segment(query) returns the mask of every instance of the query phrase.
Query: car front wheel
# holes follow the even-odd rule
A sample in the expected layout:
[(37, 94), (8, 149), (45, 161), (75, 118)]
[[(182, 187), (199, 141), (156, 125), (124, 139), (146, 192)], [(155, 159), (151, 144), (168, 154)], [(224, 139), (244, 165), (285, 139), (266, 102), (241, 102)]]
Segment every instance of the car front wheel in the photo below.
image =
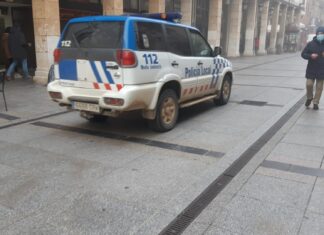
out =
[(221, 88), (220, 97), (216, 99), (214, 99), (214, 103), (217, 105), (223, 105), (227, 104), (230, 98), (231, 92), (232, 83), (231, 79), (229, 75), (225, 75), (224, 79), (223, 80), (222, 86)]

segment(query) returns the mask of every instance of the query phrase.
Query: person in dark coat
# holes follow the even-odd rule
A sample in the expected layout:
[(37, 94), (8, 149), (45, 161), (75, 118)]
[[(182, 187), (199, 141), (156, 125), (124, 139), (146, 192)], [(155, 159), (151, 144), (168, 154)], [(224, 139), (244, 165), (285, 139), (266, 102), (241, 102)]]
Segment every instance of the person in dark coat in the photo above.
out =
[(7, 70), (12, 62), (13, 62), (11, 53), (9, 47), (9, 36), (11, 31), (11, 27), (7, 27), (2, 35), (1, 42), (2, 40), (2, 52), (4, 53), (5, 57), (5, 67)]
[(17, 64), (21, 63), (22, 65), (23, 70), (24, 78), (28, 80), (29, 76), (27, 61), (27, 49), (28, 45), (26, 42), (25, 36), (21, 30), (20, 26), (16, 25), (14, 25), (11, 30), (11, 32), (9, 36), (9, 49), (11, 53), (13, 60), (6, 73), (6, 78), (9, 79), (12, 75), (17, 65)]
[[(313, 100), (313, 106), (314, 110), (318, 110), (318, 107), (322, 92), (323, 88), (324, 74), (324, 28), (323, 26), (316, 29), (316, 35), (313, 40), (308, 43), (302, 52), (301, 56), (308, 61), (306, 72), (306, 76), (307, 80), (306, 84), (307, 94), (307, 99), (305, 105), (307, 108)], [(316, 80), (316, 85), (315, 96), (313, 93), (313, 89)]]

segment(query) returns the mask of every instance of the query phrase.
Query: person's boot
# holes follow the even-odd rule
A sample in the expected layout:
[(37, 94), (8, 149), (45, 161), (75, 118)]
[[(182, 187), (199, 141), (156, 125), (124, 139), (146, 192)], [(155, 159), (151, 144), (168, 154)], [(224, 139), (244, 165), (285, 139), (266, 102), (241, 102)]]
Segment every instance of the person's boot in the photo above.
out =
[(10, 81), (11, 79), (11, 77), (6, 75), (5, 74), (5, 79), (6, 81)]
[(306, 108), (307, 107), (311, 104), (312, 100), (313, 99), (307, 99), (305, 103)]
[(313, 108), (314, 110), (318, 110), (319, 108), (318, 104), (314, 104)]

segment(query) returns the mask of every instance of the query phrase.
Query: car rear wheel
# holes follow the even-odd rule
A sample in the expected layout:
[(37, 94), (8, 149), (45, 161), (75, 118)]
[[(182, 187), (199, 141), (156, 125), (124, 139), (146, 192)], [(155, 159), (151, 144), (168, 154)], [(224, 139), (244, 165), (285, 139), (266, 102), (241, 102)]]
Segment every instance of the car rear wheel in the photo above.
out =
[(48, 82), (46, 83), (49, 83), (55, 80), (54, 70), (54, 66), (53, 63), (50, 67), (48, 74)]
[(231, 79), (229, 75), (225, 75), (224, 79), (223, 80), (222, 86), (221, 88), (220, 97), (216, 99), (214, 99), (214, 103), (217, 105), (223, 105), (227, 104), (230, 98), (231, 92), (232, 83)]
[(178, 117), (179, 109), (178, 98), (174, 90), (170, 89), (165, 89), (160, 95), (157, 104), (156, 111), (156, 115), (155, 119), (151, 120), (149, 120), (149, 124), (150, 128), (154, 130), (154, 131), (163, 132), (169, 131), (175, 127)]

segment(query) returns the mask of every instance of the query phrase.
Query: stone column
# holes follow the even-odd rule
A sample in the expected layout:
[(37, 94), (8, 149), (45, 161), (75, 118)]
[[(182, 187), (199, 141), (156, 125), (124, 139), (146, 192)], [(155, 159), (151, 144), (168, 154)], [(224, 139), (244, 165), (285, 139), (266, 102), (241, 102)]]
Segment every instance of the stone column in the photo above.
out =
[(278, 33), (277, 44), (276, 49), (277, 47), (277, 53), (282, 53), (283, 51), (284, 38), (285, 34), (286, 23), (287, 11), (288, 7), (287, 5), (283, 5), (281, 13), (279, 20), (280, 27), (280, 31)]
[(102, 0), (103, 10), (103, 15), (119, 15), (123, 14), (123, 0)]
[(290, 7), (292, 8), (289, 8), (287, 15), (287, 23), (289, 24), (294, 23), (295, 8), (294, 7)]
[(210, 0), (210, 5), (209, 9), (212, 9), (209, 13), (208, 35), (208, 40), (211, 45), (216, 46), (220, 46), (221, 27), (222, 5), (222, 1), (216, 0)]
[(59, 4), (59, 0), (32, 0), (33, 20), (34, 25), (35, 45), (37, 68), (35, 74), (34, 80), (36, 83), (45, 84), (47, 83), (47, 79), (48, 73), (50, 67), (53, 62), (53, 52), (57, 45), (59, 39), (60, 33), (60, 23)]
[(295, 15), (294, 19), (294, 23), (299, 26), (299, 25), (301, 21), (301, 10), (295, 10), (295, 14), (294, 17)]
[(149, 0), (149, 12), (152, 13), (164, 13), (165, 11), (165, 0)]
[(226, 38), (228, 39), (227, 44), (227, 56), (231, 57), (235, 57), (240, 56), (239, 50), (240, 40), (241, 23), (242, 17), (242, 0), (234, 0), (230, 5), (230, 10), (228, 27), (227, 31), (229, 36)]
[(255, 36), (256, 20), (257, 0), (250, 0), (248, 5), (247, 14), (246, 30), (245, 35), (245, 43), (244, 56), (252, 56), (255, 54), (254, 51), (254, 40)]
[(181, 0), (181, 12), (182, 16), (181, 23), (188, 25), (192, 25), (192, 12), (193, 4), (193, 0)]
[(267, 54), (266, 49), (266, 41), (267, 33), (268, 21), (269, 9), (269, 5), (270, 1), (269, 0), (265, 0), (263, 4), (261, 16), (261, 26), (259, 40), (259, 46), (258, 55), (262, 55)]
[(273, 54), (276, 53), (276, 49), (277, 35), (277, 28), (279, 19), (280, 3), (275, 2), (274, 5), (274, 9), (271, 21), (271, 29), (270, 40), (269, 53)]

